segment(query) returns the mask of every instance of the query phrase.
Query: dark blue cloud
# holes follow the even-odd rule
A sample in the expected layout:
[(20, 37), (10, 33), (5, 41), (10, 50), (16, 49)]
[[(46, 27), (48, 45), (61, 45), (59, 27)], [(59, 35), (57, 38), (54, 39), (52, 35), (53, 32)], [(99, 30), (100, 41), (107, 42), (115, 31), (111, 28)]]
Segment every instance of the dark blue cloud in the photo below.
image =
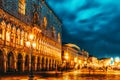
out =
[(89, 53), (98, 57), (107, 57), (116, 56), (120, 56), (120, 46), (119, 48), (120, 42), (120, 5), (119, 7), (120, 0), (46, 0), (46, 2), (50, 5), (53, 10), (59, 17), (62, 20), (63, 26), (62, 25), (63, 30), (62, 37), (63, 37), (62, 41), (65, 42), (74, 43), (88, 51)]

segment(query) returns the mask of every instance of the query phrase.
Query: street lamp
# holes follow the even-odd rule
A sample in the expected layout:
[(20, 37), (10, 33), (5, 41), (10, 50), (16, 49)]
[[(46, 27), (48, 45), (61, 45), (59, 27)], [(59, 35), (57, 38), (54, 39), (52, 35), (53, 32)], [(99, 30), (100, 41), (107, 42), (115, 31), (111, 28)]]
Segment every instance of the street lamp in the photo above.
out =
[(32, 63), (32, 56), (33, 48), (37, 47), (36, 46), (36, 43), (34, 41), (34, 36), (35, 35), (31, 34), (29, 36), (29, 41), (26, 42), (26, 44), (29, 48), (30, 46), (30, 71), (29, 78), (32, 79), (33, 79), (34, 75), (33, 76)]
[(68, 60), (69, 56), (68, 57), (68, 53), (65, 54), (65, 59)]

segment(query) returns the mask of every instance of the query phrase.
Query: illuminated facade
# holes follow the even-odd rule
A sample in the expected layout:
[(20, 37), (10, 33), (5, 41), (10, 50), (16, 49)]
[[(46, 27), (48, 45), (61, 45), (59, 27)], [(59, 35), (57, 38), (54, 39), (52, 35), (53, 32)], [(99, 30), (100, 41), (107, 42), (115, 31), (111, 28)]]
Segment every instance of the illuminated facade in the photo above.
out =
[(111, 58), (104, 58), (97, 60), (99, 61), (98, 65), (99, 63), (99, 67), (105, 67), (110, 66)]
[[(67, 65), (69, 69), (77, 69), (84, 66), (85, 62), (87, 58), (84, 53), (83, 55), (80, 49), (77, 45), (73, 44), (65, 44), (62, 48), (62, 57), (63, 65)], [(81, 53), (81, 54), (80, 55), (80, 53)]]
[[(30, 69), (30, 65), (32, 65), (32, 67), (33, 71), (48, 70), (54, 70), (61, 62), (61, 23), (59, 20), (51, 10), (46, 4), (43, 0), (0, 0), (0, 72), (11, 72), (15, 71), (22, 72), (28, 72)], [(28, 38), (30, 34), (33, 34), (34, 36), (33, 42), (36, 44), (34, 48), (32, 48), (32, 57), (30, 57), (30, 51), (31, 53), (30, 47), (27, 46), (26, 42), (29, 41), (29, 38)], [(30, 64), (30, 59), (32, 59), (32, 64)]]
[(99, 67), (98, 62), (99, 62), (97, 58), (93, 56), (89, 56), (91, 57), (88, 57), (87, 63), (87, 67), (91, 67), (95, 68)]

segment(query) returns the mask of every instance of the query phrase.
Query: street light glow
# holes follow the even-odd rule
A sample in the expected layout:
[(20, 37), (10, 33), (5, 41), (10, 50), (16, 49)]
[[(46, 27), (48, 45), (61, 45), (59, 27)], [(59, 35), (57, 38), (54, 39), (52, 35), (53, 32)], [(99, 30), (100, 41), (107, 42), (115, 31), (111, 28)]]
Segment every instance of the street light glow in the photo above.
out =
[(69, 57), (68, 56), (67, 54), (65, 57), (65, 58), (67, 61)]
[(34, 48), (36, 48), (36, 43), (34, 41), (32, 44), (33, 49)]
[(74, 62), (77, 62), (77, 58), (74, 58)]
[(30, 34), (29, 37), (30, 40), (33, 40), (34, 39), (34, 35), (32, 34)]
[(79, 64), (81, 64), (81, 60), (79, 60)]
[(117, 56), (115, 59), (115, 62), (119, 62), (120, 60), (119, 56), (118, 58)]
[(30, 41), (27, 41), (26, 44), (27, 47), (30, 47)]

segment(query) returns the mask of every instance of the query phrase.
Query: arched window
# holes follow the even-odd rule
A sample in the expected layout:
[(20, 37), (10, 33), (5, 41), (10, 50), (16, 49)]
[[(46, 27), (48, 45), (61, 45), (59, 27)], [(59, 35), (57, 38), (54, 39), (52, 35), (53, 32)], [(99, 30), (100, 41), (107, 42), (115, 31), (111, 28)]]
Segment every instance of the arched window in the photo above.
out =
[(6, 35), (5, 34), (6, 30), (5, 32), (6, 24), (3, 20), (0, 24), (0, 28), (2, 29), (0, 32), (2, 33), (1, 36), (1, 37), (4, 41)]
[(15, 43), (15, 27), (14, 25), (11, 29), (11, 36), (10, 34), (11, 38), (11, 42), (14, 43)]
[(51, 27), (52, 35), (53, 38), (56, 38), (56, 32), (54, 27)]
[(25, 8), (26, 5), (25, 0), (18, 0), (18, 12), (21, 14), (25, 15), (25, 10), (26, 6)]
[(2, 37), (2, 28), (0, 28), (0, 40)]
[(12, 39), (11, 42), (13, 39), (13, 43), (15, 43), (15, 39), (16, 33), (16, 28), (17, 27), (13, 26), (11, 35)]
[(47, 18), (45, 17), (43, 19), (44, 27), (46, 30), (47, 24)]
[(21, 34), (20, 44), (23, 45), (24, 45), (24, 31), (22, 29)]
[(20, 29), (17, 29), (16, 39), (16, 43), (19, 44), (20, 44)]
[(11, 29), (11, 27), (10, 22), (7, 26), (6, 37), (6, 41), (10, 41), (11, 34), (10, 36), (11, 33), (10, 31)]
[(59, 32), (58, 35), (58, 42), (61, 42), (61, 36)]

